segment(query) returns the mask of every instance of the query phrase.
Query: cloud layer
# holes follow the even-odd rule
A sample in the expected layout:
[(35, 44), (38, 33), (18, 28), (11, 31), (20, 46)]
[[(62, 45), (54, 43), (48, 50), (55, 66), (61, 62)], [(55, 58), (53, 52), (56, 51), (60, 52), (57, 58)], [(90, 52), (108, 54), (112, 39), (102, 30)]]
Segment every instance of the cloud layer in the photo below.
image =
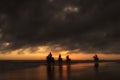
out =
[(10, 50), (23, 49), (29, 47), (31, 47), (43, 45), (48, 45), (52, 47), (54, 45), (59, 45), (57, 46), (62, 47), (65, 49), (72, 50), (76, 50), (84, 52), (92, 52), (113, 53), (120, 53), (120, 9), (119, 11), (120, 5), (119, 6), (120, 2), (119, 0), (109, 1), (111, 0), (26, 0), (22, 1), (18, 0), (1, 0), (0, 3), (0, 47), (1, 51), (6, 51)]

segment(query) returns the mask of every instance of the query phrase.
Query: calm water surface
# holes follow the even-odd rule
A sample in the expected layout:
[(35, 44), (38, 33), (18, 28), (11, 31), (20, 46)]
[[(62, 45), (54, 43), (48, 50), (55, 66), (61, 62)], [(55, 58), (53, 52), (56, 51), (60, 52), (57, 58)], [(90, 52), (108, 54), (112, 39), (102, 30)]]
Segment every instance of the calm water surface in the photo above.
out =
[(16, 70), (11, 71), (3, 73), (0, 73), (0, 80), (120, 80), (120, 63), (112, 63), (108, 62), (110, 63), (100, 63), (96, 65), (93, 63), (83, 63), (68, 65), (61, 65), (57, 66), (59, 65), (51, 66), (43, 65), (36, 67), (22, 69)]

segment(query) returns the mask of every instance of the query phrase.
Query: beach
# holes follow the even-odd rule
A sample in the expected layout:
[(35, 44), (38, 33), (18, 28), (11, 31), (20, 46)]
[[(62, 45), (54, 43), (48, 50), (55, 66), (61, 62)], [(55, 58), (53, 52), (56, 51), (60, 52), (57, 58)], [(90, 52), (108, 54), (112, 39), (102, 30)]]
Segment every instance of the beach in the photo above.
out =
[[(17, 63), (16, 67), (14, 64), (13, 68), (11, 64), (11, 66), (1, 67), (0, 68), (0, 80), (120, 80), (120, 75), (119, 77), (120, 71), (120, 63), (118, 62), (101, 62), (97, 64), (97, 65), (92, 62), (87, 62), (83, 63), (68, 64), (58, 65), (47, 65), (45, 64), (39, 65), (39, 63), (34, 63), (36, 64), (31, 63), (30, 63), (26, 65), (25, 65), (26, 63), (18, 65)], [(30, 65), (32, 64), (32, 66)]]

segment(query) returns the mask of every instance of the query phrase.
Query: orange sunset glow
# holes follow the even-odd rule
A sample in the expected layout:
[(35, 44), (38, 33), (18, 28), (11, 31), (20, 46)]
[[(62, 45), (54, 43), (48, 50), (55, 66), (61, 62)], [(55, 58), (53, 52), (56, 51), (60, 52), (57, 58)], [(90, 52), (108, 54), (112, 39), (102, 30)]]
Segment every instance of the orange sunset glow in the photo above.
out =
[[(72, 53), (68, 50), (54, 51), (53, 50), (52, 52), (48, 46), (43, 46), (41, 47), (37, 47), (37, 50), (33, 51), (32, 51), (28, 48), (23, 50), (22, 52), (21, 49), (9, 52), (6, 52), (6, 54), (0, 54), (0, 60), (45, 60), (47, 55), (51, 52), (49, 51), (51, 51), (53, 56), (55, 59), (56, 60), (58, 59), (58, 55), (61, 54), (63, 59), (64, 60), (65, 60), (67, 55), (69, 55), (72, 60), (91, 60), (93, 59), (93, 55), (96, 53), (89, 53), (81, 52), (77, 53), (79, 52), (75, 53), (76, 52)], [(118, 54), (109, 54), (97, 53), (100, 59), (103, 60), (118, 60), (120, 59), (120, 55)]]

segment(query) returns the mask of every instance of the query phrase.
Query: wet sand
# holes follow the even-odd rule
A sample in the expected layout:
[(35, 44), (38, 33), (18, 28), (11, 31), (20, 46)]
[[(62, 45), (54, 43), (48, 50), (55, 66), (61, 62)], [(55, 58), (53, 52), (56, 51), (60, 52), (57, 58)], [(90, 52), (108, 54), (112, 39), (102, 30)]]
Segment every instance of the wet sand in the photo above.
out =
[[(0, 80), (120, 80), (120, 63), (118, 62), (100, 62), (99, 64), (89, 63), (78, 63), (69, 65), (63, 64), (65, 65), (43, 65), (43, 64), (41, 65), (37, 63), (33, 64), (33, 62), (31, 67), (31, 63), (27, 63), (29, 62), (22, 64), (18, 65), (17, 63), (16, 67), (14, 64), (13, 69), (12, 67), (11, 69), (12, 65), (7, 66), (7, 65), (3, 67), (4, 66), (0, 67)], [(5, 68), (8, 67), (7, 69)]]

